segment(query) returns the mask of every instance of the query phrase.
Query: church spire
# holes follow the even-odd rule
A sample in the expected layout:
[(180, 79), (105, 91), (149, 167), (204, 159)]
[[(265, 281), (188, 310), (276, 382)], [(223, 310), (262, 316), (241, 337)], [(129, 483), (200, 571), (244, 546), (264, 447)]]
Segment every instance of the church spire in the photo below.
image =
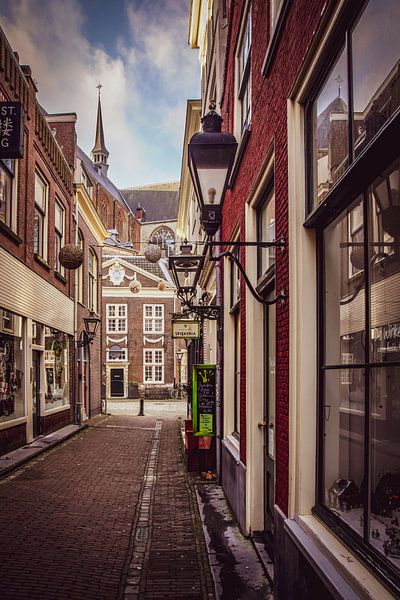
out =
[(100, 171), (102, 175), (106, 176), (108, 169), (107, 158), (108, 160), (109, 153), (105, 146), (103, 126), (102, 118), (101, 105), (101, 97), (100, 99), (102, 85), (100, 83), (97, 87), (98, 91), (98, 108), (97, 112), (96, 135), (94, 148), (92, 150), (92, 159), (95, 167)]

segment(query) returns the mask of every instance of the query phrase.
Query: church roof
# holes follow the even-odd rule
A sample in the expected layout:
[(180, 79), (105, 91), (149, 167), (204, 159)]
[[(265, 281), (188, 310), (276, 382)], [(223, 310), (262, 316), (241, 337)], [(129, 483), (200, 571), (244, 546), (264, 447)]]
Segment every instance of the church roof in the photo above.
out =
[(100, 173), (94, 166), (92, 161), (78, 145), (77, 147), (77, 158), (82, 161), (86, 171), (92, 181), (96, 181), (102, 186), (121, 204), (129, 211), (129, 207), (125, 201), (124, 197), (118, 189), (108, 177)]
[(142, 223), (177, 221), (178, 209), (178, 190), (174, 191), (162, 189), (139, 189), (130, 188), (121, 190), (121, 193), (134, 215), (138, 206), (144, 209), (145, 213)]

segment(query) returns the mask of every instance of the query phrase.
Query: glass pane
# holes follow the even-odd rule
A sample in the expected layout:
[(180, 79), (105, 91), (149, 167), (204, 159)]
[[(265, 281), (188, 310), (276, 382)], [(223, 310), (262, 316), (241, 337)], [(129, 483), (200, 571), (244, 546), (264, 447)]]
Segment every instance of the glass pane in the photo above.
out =
[(0, 334), (0, 422), (11, 420), (25, 415), (24, 402), (23, 378), (24, 372), (24, 363), (22, 333), (22, 318), (8, 311), (0, 310), (2, 316), (3, 330)]
[(10, 227), (11, 225), (11, 204), (12, 182), (12, 178), (5, 168), (0, 165), (0, 220), (6, 224)]
[(371, 380), (371, 401), (372, 405), (371, 428), (371, 516), (369, 526), (370, 543), (378, 550), (387, 556), (394, 566), (400, 569), (400, 367), (389, 367), (378, 369), (372, 369)]
[(55, 226), (58, 231), (62, 234), (63, 234), (64, 226), (63, 227), (64, 217), (64, 210), (62, 206), (56, 201), (55, 204)]
[(375, 135), (386, 121), (398, 107), (400, 102), (400, 73), (399, 69), (400, 47), (400, 37), (398, 31), (398, 24), (400, 20), (400, 3), (396, 0), (370, 0), (356, 26), (352, 35), (353, 92), (354, 104), (354, 147), (356, 155)]
[(364, 271), (363, 200), (360, 196), (339, 218), (324, 231), (324, 297), (325, 319), (325, 364), (349, 364), (365, 362), (365, 292)]
[(337, 60), (312, 106), (313, 162), (313, 196), (314, 206), (320, 204), (331, 188), (343, 174), (348, 165), (348, 81), (346, 57), (346, 48), (344, 48)]
[(370, 292), (371, 314), (371, 357), (373, 361), (380, 362), (400, 360), (400, 305), (398, 291), (400, 287), (400, 211), (399, 182), (400, 178), (399, 165), (397, 161), (390, 169), (371, 186), (369, 195), (370, 217)]
[(47, 187), (45, 183), (37, 173), (35, 175), (35, 203), (41, 208), (44, 213), (46, 212), (46, 187)]
[(358, 533), (363, 535), (363, 523), (364, 491), (363, 487), (364, 473), (364, 428), (365, 414), (364, 399), (365, 391), (364, 370), (358, 369), (352, 369), (350, 378), (347, 369), (334, 369), (325, 372), (325, 396), (323, 408), (324, 446), (324, 504)]
[(45, 361), (46, 381), (45, 402), (46, 410), (69, 405), (69, 384), (68, 361), (69, 344), (67, 335), (59, 331), (46, 327), (45, 330)]
[[(260, 223), (260, 241), (271, 242), (275, 240), (275, 195), (272, 193), (262, 208), (259, 215)], [(275, 247), (263, 248), (260, 251), (261, 259), (260, 270), (259, 274), (261, 275), (265, 273), (271, 265), (275, 264)]]

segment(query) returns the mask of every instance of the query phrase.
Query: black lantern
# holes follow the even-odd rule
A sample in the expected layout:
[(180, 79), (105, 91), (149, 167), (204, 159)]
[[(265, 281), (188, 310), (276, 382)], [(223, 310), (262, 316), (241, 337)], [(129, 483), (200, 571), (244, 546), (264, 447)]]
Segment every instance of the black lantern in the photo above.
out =
[(203, 227), (208, 235), (213, 235), (220, 228), (222, 217), (221, 210), (230, 174), (236, 153), (237, 145), (235, 137), (230, 133), (221, 131), (222, 117), (212, 110), (202, 119), (203, 131), (193, 135), (188, 146), (188, 154), (189, 168), (201, 211), (201, 219)]
[(205, 257), (202, 255), (194, 255), (192, 252), (192, 245), (185, 243), (180, 246), (181, 254), (172, 256), (169, 259), (169, 266), (177, 291), (178, 296), (185, 302), (194, 297), (196, 293), (196, 288), (203, 266)]
[(83, 322), (84, 320), (85, 331), (83, 332), (82, 339), (77, 342), (78, 347), (83, 347), (89, 345), (94, 339), (96, 335), (98, 327), (101, 321), (99, 317), (95, 316), (94, 313), (90, 313), (90, 317), (84, 317)]

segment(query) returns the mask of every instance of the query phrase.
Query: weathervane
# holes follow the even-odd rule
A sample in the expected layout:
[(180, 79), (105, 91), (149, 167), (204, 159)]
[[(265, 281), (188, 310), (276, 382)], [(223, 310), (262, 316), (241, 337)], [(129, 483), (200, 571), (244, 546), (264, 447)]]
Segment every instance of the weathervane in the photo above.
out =
[(338, 84), (338, 96), (341, 97), (341, 85), (343, 82), (343, 77), (339, 74), (335, 79), (335, 80)]
[(103, 85), (99, 83), (96, 87), (97, 87), (99, 95), (100, 98), (101, 89), (103, 86)]

